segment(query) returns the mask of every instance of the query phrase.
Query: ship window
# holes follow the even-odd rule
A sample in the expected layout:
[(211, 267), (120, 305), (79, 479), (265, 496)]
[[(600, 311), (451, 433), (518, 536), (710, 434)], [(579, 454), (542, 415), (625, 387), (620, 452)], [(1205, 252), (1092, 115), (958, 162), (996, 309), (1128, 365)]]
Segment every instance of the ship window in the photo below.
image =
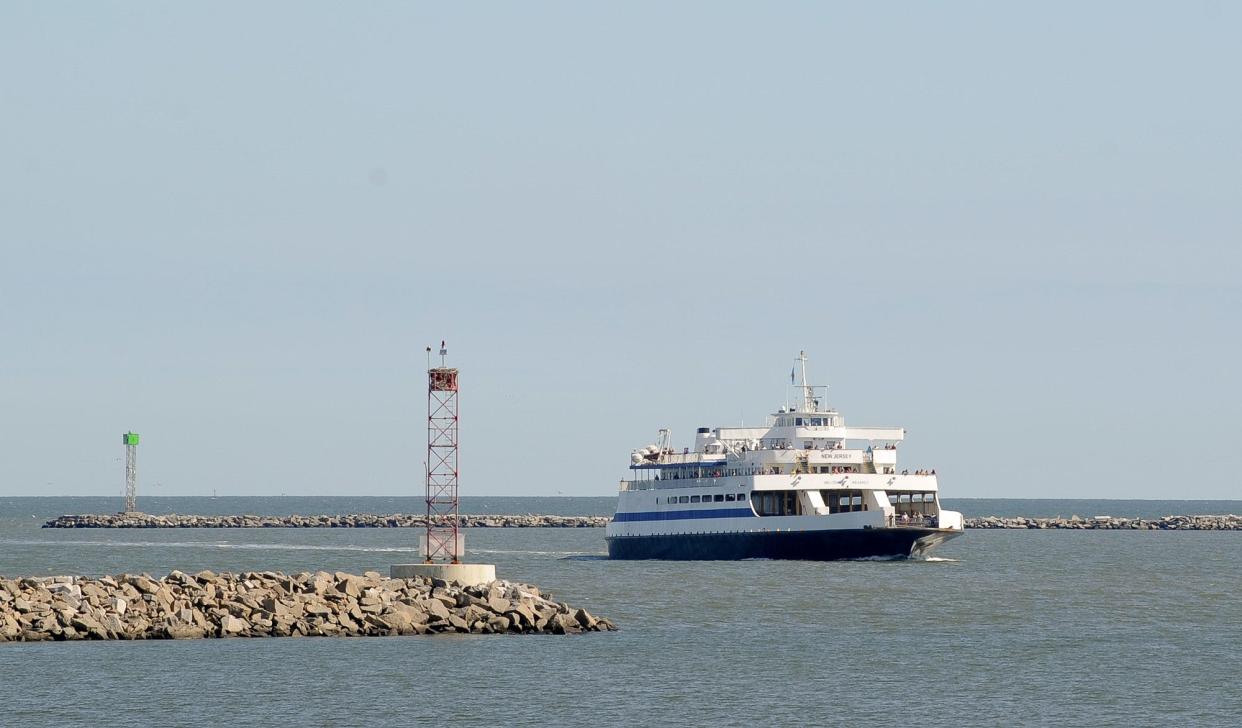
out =
[[(757, 515), (762, 516), (784, 516), (801, 515), (800, 502), (797, 495), (797, 491), (791, 490), (787, 491), (780, 491), (753, 493), (751, 495), (752, 504)], [(744, 500), (746, 496), (738, 496), (738, 500)]]
[(690, 503), (696, 503), (700, 502), (700, 496), (696, 495), (692, 495), (694, 496), (690, 496)]
[(803, 425), (803, 418), (796, 418), (795, 423), (798, 427)]
[(682, 496), (678, 497), (678, 502), (681, 503), (687, 503), (689, 500), (688, 496)]
[(713, 497), (714, 502), (722, 502), (725, 500), (723, 494), (718, 494)]
[(821, 491), (821, 495), (829, 507), (829, 513), (838, 513), (867, 510), (860, 491)]
[(730, 502), (734, 502), (735, 498), (733, 494), (725, 494), (724, 496), (724, 500)]

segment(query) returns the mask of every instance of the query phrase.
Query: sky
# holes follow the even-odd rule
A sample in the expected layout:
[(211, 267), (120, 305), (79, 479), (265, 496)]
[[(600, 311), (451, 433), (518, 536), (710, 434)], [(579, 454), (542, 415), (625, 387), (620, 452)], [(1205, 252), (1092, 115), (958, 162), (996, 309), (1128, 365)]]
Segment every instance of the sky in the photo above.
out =
[(447, 339), (450, 365), (461, 368), (461, 488), (464, 495), (613, 495), (632, 451), (670, 426), (675, 446), (692, 444), (694, 427), (758, 423), (790, 397), (788, 372), (800, 349), (848, 424), (906, 427), (901, 466), (936, 468), (945, 497), (1240, 498), (1242, 247), (1241, 5), (1223, 2), (992, 2), (56, 3), (0, 3), (0, 496), (121, 494), (123, 431), (140, 432), (139, 495), (420, 495), (426, 434), (425, 347)]

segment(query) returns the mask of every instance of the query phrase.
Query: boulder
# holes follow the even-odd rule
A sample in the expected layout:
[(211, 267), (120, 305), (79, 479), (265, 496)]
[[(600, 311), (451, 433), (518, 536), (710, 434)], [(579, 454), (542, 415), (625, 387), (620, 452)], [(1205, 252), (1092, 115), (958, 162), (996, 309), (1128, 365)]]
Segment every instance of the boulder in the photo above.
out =
[(313, 601), (305, 604), (304, 611), (306, 615), (314, 617), (322, 617), (334, 613), (333, 609), (325, 603), (321, 602)]
[(530, 605), (523, 602), (514, 607), (513, 612), (520, 616), (522, 621), (527, 627), (534, 627), (538, 619)]
[(116, 638), (124, 638), (126, 631), (126, 626), (118, 614), (106, 614), (100, 621), (101, 625)]
[(293, 616), (293, 610), (291, 606), (273, 597), (269, 597), (262, 600), (260, 604), (263, 610), (277, 617)]
[(472, 625), (476, 622), (485, 622), (495, 615), (487, 609), (471, 604), (464, 609), (461, 614), (462, 618), (468, 623)]
[(363, 585), (359, 577), (340, 572), (336, 572), (336, 589), (340, 592), (352, 597), (357, 598), (361, 596)]
[(432, 598), (423, 600), (419, 603), (423, 612), (427, 614), (432, 621), (437, 620), (444, 620), (448, 618), (450, 614), (448, 607), (439, 599)]
[(164, 627), (164, 634), (166, 638), (175, 640), (182, 639), (200, 639), (207, 636), (207, 631), (200, 626), (176, 623), (170, 623)]

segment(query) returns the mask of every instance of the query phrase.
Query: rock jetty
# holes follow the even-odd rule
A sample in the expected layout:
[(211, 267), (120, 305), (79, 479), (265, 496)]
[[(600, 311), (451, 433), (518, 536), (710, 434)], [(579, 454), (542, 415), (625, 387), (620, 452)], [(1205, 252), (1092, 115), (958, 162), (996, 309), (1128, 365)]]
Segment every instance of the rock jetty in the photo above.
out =
[[(364, 514), (302, 516), (217, 515), (156, 515), (131, 513), (63, 515), (43, 523), (43, 528), (419, 528), (425, 525), (425, 515), (405, 514), (374, 515)], [(1152, 519), (1099, 516), (1084, 518), (1079, 516), (1043, 518), (986, 516), (965, 518), (966, 529), (1060, 529), (1083, 530), (1093, 529), (1134, 530), (1242, 530), (1242, 515), (1173, 515)], [(570, 516), (525, 514), (521, 515), (460, 515), (462, 527), (477, 528), (604, 528), (612, 519), (607, 516)], [(434, 516), (435, 523), (445, 523), (447, 519)]]
[(1131, 518), (1104, 516), (1085, 518), (1075, 515), (1068, 518), (1037, 518), (988, 516), (965, 519), (965, 527), (969, 529), (1058, 529), (1081, 530), (1230, 530), (1242, 530), (1242, 515), (1192, 515), (1166, 516), (1156, 519)]
[[(63, 515), (43, 523), (43, 528), (412, 528), (425, 526), (426, 515), (406, 514), (375, 515), (371, 514), (292, 516), (227, 515), (157, 515), (129, 512), (128, 513)], [(461, 526), (475, 528), (603, 528), (611, 519), (607, 516), (568, 516), (527, 514), (523, 515), (460, 515)], [(439, 523), (447, 522), (447, 518), (433, 517), (433, 521)]]
[(127, 574), (95, 578), (67, 576), (0, 579), (0, 641), (182, 639), (228, 637), (365, 636), (459, 633), (540, 633), (563, 634), (617, 629), (610, 621), (556, 601), (533, 586), (502, 581), (467, 587), (433, 578), (390, 579), (372, 571), (360, 575), (322, 572), (287, 575), (275, 572), (216, 573), (205, 571), (192, 575), (175, 570), (163, 578)]

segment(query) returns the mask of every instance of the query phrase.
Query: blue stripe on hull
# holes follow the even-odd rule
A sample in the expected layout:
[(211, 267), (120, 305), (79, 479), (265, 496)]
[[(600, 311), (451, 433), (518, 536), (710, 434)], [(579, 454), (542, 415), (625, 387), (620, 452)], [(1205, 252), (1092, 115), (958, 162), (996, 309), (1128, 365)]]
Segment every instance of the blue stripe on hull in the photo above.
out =
[(756, 558), (821, 561), (875, 557), (907, 557), (913, 554), (922, 554), (932, 547), (962, 533), (932, 529), (897, 528), (866, 529), (661, 535), (647, 536), (616, 536), (607, 538), (609, 557), (613, 559), (714, 560), (733, 560)]

